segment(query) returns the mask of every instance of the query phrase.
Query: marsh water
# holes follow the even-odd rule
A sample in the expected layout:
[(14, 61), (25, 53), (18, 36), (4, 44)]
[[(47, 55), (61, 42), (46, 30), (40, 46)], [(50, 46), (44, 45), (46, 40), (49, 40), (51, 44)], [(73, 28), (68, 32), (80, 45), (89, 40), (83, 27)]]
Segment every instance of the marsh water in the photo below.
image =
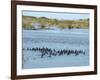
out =
[[(89, 64), (89, 29), (65, 29), (63, 30), (22, 30), (22, 47), (23, 51), (22, 56), (22, 67), (23, 69), (40, 68), (46, 68), (63, 67), (67, 67), (84, 66), (88, 66)], [(43, 49), (46, 48), (52, 50), (58, 51), (65, 50), (71, 50), (75, 51), (75, 50), (79, 51), (80, 50), (84, 52), (86, 54), (78, 54), (76, 57), (74, 54), (57, 56), (48, 57), (48, 55), (44, 56), (42, 57), (44, 58), (41, 58), (41, 54), (43, 54), (39, 51), (30, 50), (35, 48)]]

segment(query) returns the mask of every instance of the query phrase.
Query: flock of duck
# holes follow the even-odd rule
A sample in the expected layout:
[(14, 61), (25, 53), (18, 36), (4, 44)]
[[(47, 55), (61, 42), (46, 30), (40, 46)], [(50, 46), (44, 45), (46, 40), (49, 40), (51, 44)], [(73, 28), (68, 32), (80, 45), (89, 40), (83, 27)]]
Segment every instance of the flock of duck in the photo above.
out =
[(85, 51), (81, 50), (76, 50), (78, 49), (73, 50), (69, 50), (65, 49), (57, 50), (49, 48), (45, 47), (47, 48), (42, 47), (44, 48), (40, 48), (36, 47), (37, 48), (26, 48), (28, 49), (23, 48), (23, 50), (33, 51), (37, 52), (37, 51), (41, 53), (41, 58), (43, 58), (45, 56), (52, 57), (53, 56), (57, 56), (68, 55), (66, 56), (73, 54), (76, 56), (79, 56), (77, 55), (81, 54), (85, 55)]

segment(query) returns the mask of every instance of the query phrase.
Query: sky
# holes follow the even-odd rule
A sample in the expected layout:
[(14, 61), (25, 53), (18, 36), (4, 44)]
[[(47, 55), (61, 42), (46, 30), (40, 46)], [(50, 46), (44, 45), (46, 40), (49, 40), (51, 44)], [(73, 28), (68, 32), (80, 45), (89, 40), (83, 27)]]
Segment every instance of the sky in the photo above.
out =
[(89, 17), (89, 13), (75, 13), (61, 12), (52, 12), (38, 11), (22, 11), (22, 15), (26, 16), (30, 16), (41, 17), (45, 17), (53, 19), (64, 20), (70, 20), (83, 19), (88, 19)]

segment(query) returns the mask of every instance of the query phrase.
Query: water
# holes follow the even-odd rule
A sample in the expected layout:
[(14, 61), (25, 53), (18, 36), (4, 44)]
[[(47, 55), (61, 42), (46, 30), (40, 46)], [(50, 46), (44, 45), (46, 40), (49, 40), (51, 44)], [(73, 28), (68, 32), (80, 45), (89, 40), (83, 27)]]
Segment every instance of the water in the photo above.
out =
[[(23, 69), (40, 68), (44, 68), (61, 67), (66, 67), (81, 66), (85, 66), (89, 65), (89, 30), (87, 29), (75, 29), (67, 30), (69, 29), (66, 29), (62, 30), (24, 30), (22, 31), (23, 35), (22, 40), (23, 38), (23, 46), (22, 46), (25, 50), (23, 50), (23, 56), (22, 61), (23, 65)], [(41, 53), (38, 51), (34, 52), (36, 51), (26, 50), (27, 48), (48, 48), (57, 50), (61, 50), (65, 49), (70, 50), (83, 50), (85, 53), (85, 55), (81, 54), (77, 56), (73, 55), (74, 54), (67, 56), (68, 55), (56, 56), (50, 57), (46, 56), (43, 58), (40, 57)]]

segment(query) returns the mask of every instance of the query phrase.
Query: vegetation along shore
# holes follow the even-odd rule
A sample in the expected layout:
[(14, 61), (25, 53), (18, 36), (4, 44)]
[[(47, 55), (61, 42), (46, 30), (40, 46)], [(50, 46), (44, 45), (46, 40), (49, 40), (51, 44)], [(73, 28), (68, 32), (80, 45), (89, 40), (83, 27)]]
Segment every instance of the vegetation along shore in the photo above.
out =
[(23, 29), (30, 30), (45, 29), (67, 29), (65, 28), (71, 29), (75, 28), (80, 29), (88, 29), (89, 27), (89, 19), (84, 19), (70, 20), (64, 20), (52, 19), (44, 17), (40, 17), (26, 16), (22, 16), (22, 25)]

